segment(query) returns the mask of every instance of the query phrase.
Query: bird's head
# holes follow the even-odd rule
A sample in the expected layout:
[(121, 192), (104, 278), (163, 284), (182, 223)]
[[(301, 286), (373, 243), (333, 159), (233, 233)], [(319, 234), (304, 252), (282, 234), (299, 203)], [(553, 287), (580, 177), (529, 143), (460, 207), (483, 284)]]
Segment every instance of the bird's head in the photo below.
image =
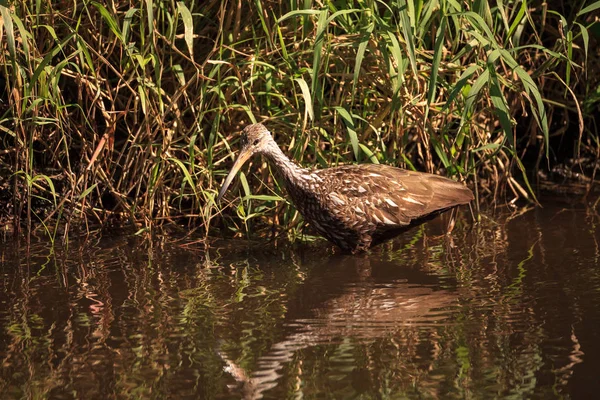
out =
[(241, 146), (240, 152), (231, 170), (225, 180), (218, 194), (217, 201), (220, 201), (236, 174), (249, 158), (250, 158), (255, 154), (261, 154), (268, 151), (270, 147), (274, 145), (276, 146), (271, 134), (264, 125), (257, 123), (245, 127), (241, 134), (240, 142)]

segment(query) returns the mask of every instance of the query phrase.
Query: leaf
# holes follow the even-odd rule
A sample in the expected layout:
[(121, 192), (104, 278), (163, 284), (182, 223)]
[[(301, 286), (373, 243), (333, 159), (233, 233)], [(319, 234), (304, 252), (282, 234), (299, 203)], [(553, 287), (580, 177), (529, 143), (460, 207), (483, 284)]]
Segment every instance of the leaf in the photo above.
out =
[(373, 164), (379, 164), (379, 161), (373, 152), (365, 145), (361, 143), (359, 145), (361, 150), (364, 152)]
[(177, 2), (178, 11), (182, 18), (184, 25), (184, 38), (188, 48), (189, 53), (191, 58), (193, 58), (193, 21), (191, 13), (187, 6), (181, 1)]
[(596, 1), (598, 2), (593, 3), (581, 10), (575, 15), (579, 16), (585, 14), (600, 8), (600, 1)]
[(125, 15), (123, 23), (122, 31), (123, 41), (126, 46), (129, 41), (129, 35), (131, 24), (133, 17), (133, 16), (138, 10), (138, 8), (130, 8)]
[[(510, 55), (511, 53), (518, 54), (524, 49), (531, 48), (539, 50), (561, 61), (565, 61), (567, 60), (565, 56), (561, 54), (551, 50), (541, 45), (533, 44), (528, 44), (530, 45), (525, 45), (512, 48), (508, 50)], [(504, 57), (505, 53), (505, 50), (500, 50), (500, 52)], [(514, 68), (513, 64), (510, 68)]]
[(416, 14), (416, 9), (415, 4), (413, 0), (405, 0), (408, 12), (406, 13), (408, 14), (412, 29), (416, 26), (417, 15)]
[(354, 122), (352, 117), (348, 111), (342, 107), (333, 107), (338, 112), (344, 123), (347, 129), (349, 137), (351, 141), (351, 145), (352, 145), (355, 158), (358, 162), (358, 155), (359, 147), (357, 134), (355, 130)]
[(521, 23), (521, 22), (525, 16), (526, 9), (527, 5), (527, 1), (521, 1), (521, 6), (510, 27), (508, 31), (508, 33), (507, 37), (511, 39), (515, 31)]
[(440, 25), (438, 29), (435, 43), (432, 63), (431, 70), (431, 74), (429, 82), (428, 94), (427, 99), (427, 104), (424, 119), (427, 120), (430, 107), (431, 103), (433, 103), (435, 97), (437, 82), (439, 67), (441, 60), (443, 49), (443, 44), (445, 37), (447, 18), (444, 16), (441, 21)]
[(98, 183), (96, 183), (94, 184), (88, 188), (83, 192), (82, 192), (78, 198), (80, 200), (84, 199), (86, 197), (97, 187)]
[[(2, 16), (4, 24), (4, 28), (6, 32), (8, 49), (10, 54), (11, 62), (14, 66), (16, 62), (16, 52), (14, 30), (13, 25), (13, 21), (9, 9), (4, 6), (0, 5), (0, 15)], [(13, 69), (16, 74), (16, 69), (14, 68)]]
[(447, 156), (447, 152), (444, 149), (441, 143), (437, 139), (436, 135), (431, 135), (430, 139), (436, 153), (444, 165), (445, 168), (448, 168), (452, 166), (452, 165)]
[(448, 4), (458, 12), (462, 12), (463, 9), (460, 3), (456, 0), (448, 0)]
[(366, 10), (358, 9), (346, 9), (348, 10), (344, 10), (338, 11), (334, 13), (328, 18), (327, 23), (328, 24), (329, 24), (339, 16), (351, 13), (359, 12), (363, 12)]
[(148, 186), (148, 193), (153, 194), (154, 192), (155, 186), (158, 181), (161, 172), (162, 160), (159, 159), (152, 167)]
[(251, 192), (246, 176), (244, 173), (245, 172), (240, 172), (239, 177), (245, 196), (246, 197), (251, 196), (252, 193)]
[(512, 132), (512, 125), (507, 104), (501, 89), (492, 65), (490, 65), (489, 68), (492, 78), (490, 88), (490, 94), (492, 102), (494, 106), (494, 111), (499, 119), (501, 125), (505, 135), (508, 139), (511, 146), (515, 145)]
[(153, 0), (145, 0), (147, 12), (148, 28), (148, 33), (150, 37), (153, 37), (154, 27), (153, 3), (153, 2)]
[[(496, 41), (494, 35), (490, 29), (488, 25), (482, 17), (476, 13), (471, 11), (467, 11), (462, 14), (476, 27), (480, 28), (486, 35), (488, 40), (492, 43), (494, 48), (501, 48)], [(475, 33), (477, 31), (471, 31), (471, 33)]]
[(317, 32), (314, 46), (313, 55), (313, 60), (312, 67), (313, 71), (312, 78), (312, 93), (317, 93), (318, 76), (320, 69), (321, 60), (321, 56), (324, 40), (325, 33), (327, 26), (327, 10), (322, 10), (319, 15), (319, 18), (317, 24)]
[(482, 73), (477, 79), (474, 83), (469, 91), (465, 104), (466, 111), (471, 111), (473, 103), (477, 98), (480, 91), (488, 82), (490, 77), (489, 70), (485, 69)]
[(279, 39), (279, 49), (280, 49), (282, 53), (283, 59), (289, 62), (291, 61), (285, 44), (285, 40), (284, 35), (281, 29), (281, 26), (277, 25), (276, 27), (277, 33), (277, 35)]
[[(502, 19), (502, 22), (506, 31), (509, 31), (508, 18), (506, 12), (505, 6), (503, 0), (497, 0), (497, 8), (499, 12)], [(510, 35), (508, 35), (508, 38), (510, 38)]]
[(181, 86), (185, 86), (186, 81), (185, 79), (185, 75), (182, 67), (181, 64), (174, 64), (172, 68), (172, 70), (179, 83)]
[(272, 195), (247, 195), (242, 198), (243, 201), (250, 200), (271, 201), (285, 201), (285, 199), (280, 196)]
[(95, 70), (93, 61), (91, 56), (88, 50), (88, 46), (78, 34), (77, 43), (78, 50), (80, 50), (84, 54), (84, 58), (87, 66), (90, 69), (91, 75), (95, 75)]
[(501, 147), (502, 145), (503, 144), (495, 143), (489, 143), (487, 144), (472, 150), (470, 151), (474, 152), (478, 152), (488, 150), (495, 150)]
[(390, 52), (398, 68), (397, 73), (397, 77), (396, 84), (394, 88), (395, 93), (404, 79), (404, 71), (403, 69), (404, 59), (402, 55), (402, 51), (400, 45), (396, 36), (393, 32), (389, 31), (388, 34), (391, 44), (391, 48)]
[(527, 171), (526, 169), (519, 158), (514, 152), (507, 149), (511, 154), (516, 162), (519, 168), (522, 172), (523, 179), (535, 203), (539, 204), (539, 202), (530, 184), (529, 180), (527, 176)]
[(169, 158), (168, 161), (172, 162), (178, 165), (184, 176), (184, 180), (189, 184), (193, 191), (195, 196), (197, 196), (196, 187), (196, 186), (187, 168), (181, 160), (174, 158)]
[(39, 180), (45, 180), (47, 183), (50, 189), (52, 196), (53, 196), (54, 206), (57, 207), (57, 202), (56, 200), (57, 196), (55, 188), (53, 183), (51, 179), (46, 175), (35, 175), (31, 181), (31, 185), (32, 184)]
[(305, 104), (306, 110), (311, 120), (314, 120), (314, 113), (312, 99), (310, 91), (308, 85), (304, 79), (302, 78), (295, 78), (294, 80), (298, 83), (301, 89)]
[[(20, 18), (14, 13), (11, 17), (19, 30), (21, 39), (21, 44), (23, 47), (23, 52), (26, 58), (27, 62), (29, 62), (31, 54), (30, 53), (29, 43), (29, 39), (33, 36), (26, 30), (24, 25)], [(10, 42), (9, 45), (9, 54), (14, 55), (10, 51)], [(1, 41), (1, 33), (0, 35), (0, 43)], [(7, 36), (7, 40), (11, 40), (8, 38)], [(14, 47), (14, 41), (13, 44)]]
[(582, 37), (584, 48), (585, 63), (587, 64), (588, 55), (589, 41), (589, 33), (586, 27), (579, 23), (575, 22), (575, 24), (579, 26)]
[(116, 21), (106, 8), (101, 4), (95, 1), (90, 2), (97, 8), (105, 22), (107, 23), (110, 29), (117, 38), (121, 41), (123, 41), (123, 37), (121, 32)]
[(401, 8), (400, 13), (400, 23), (401, 31), (404, 37), (406, 45), (406, 49), (412, 70), (415, 77), (418, 76), (418, 71), (417, 67), (415, 45), (415, 41), (413, 37), (413, 32), (412, 28), (408, 14), (406, 3), (404, 3), (404, 7)]
[(463, 87), (467, 84), (469, 79), (481, 66), (475, 64), (470, 66), (463, 72), (451, 91), (446, 102), (442, 108), (442, 112), (446, 110), (452, 103), (458, 94), (462, 91)]
[(142, 109), (143, 114), (146, 115), (147, 115), (147, 110), (146, 108), (147, 106), (146, 101), (147, 103), (147, 98), (145, 90), (145, 87), (142, 85), (138, 85), (138, 93), (140, 97), (140, 102)]
[(352, 93), (356, 93), (356, 86), (360, 72), (360, 70), (366, 49), (371, 36), (371, 34), (374, 28), (374, 24), (370, 23), (361, 36), (361, 41), (358, 47), (354, 68)]
[(55, 57), (58, 52), (62, 50), (62, 46), (70, 40), (75, 34), (71, 33), (64, 38), (61, 43), (60, 43), (55, 47), (44, 57), (42, 61), (37, 67), (33, 74), (29, 83), (29, 88), (31, 89), (48, 63)]
[(514, 70), (519, 78), (523, 83), (525, 89), (528, 94), (534, 97), (537, 108), (531, 105), (534, 117), (542, 130), (544, 137), (546, 146), (546, 157), (549, 157), (549, 134), (547, 118), (543, 101), (541, 94), (538, 88), (535, 84), (532, 79), (522, 67), (517, 66)]
[(281, 17), (275, 23), (279, 24), (287, 19), (288, 19), (295, 16), (299, 16), (316, 15), (321, 13), (323, 11), (319, 10), (295, 10), (287, 13)]

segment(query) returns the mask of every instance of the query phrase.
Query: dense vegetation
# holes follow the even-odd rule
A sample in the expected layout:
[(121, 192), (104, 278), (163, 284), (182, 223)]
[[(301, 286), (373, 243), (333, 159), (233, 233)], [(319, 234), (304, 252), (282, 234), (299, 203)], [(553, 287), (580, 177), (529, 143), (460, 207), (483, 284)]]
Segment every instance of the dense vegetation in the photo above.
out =
[(599, 2), (479, 1), (432, 0), (427, 2), (399, 1), (213, 1), (180, 2), (157, 0), (134, 3), (116, 0), (111, 2), (15, 1), (1, 7), (2, 41), (0, 84), (0, 182), (1, 222), (50, 228), (54, 223), (131, 221), (143, 227), (172, 219), (197, 225), (208, 235), (211, 225), (248, 232), (253, 221), (276, 223), (294, 235), (301, 225), (295, 211), (283, 200), (267, 165), (256, 158), (247, 175), (241, 174), (241, 190), (229, 192), (232, 207), (221, 208), (214, 203), (215, 193), (237, 150), (237, 132), (250, 122), (264, 121), (286, 153), (302, 164), (324, 166), (354, 162), (378, 162), (451, 175), (477, 189), (477, 200), (503, 201), (523, 197), (535, 202), (534, 180), (538, 169), (548, 169), (570, 157), (598, 159), (600, 87)]

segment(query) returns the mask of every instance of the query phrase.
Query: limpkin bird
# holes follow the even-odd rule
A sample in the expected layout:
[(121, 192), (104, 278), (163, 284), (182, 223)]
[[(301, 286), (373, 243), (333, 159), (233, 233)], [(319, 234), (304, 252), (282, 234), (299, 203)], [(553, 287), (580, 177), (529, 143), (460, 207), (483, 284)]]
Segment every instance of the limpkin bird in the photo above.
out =
[(267, 157), (281, 176), (294, 205), (308, 222), (323, 236), (345, 251), (356, 253), (390, 238), (410, 227), (420, 224), (430, 217), (456, 206), (470, 202), (474, 198), (471, 190), (457, 182), (437, 175), (406, 170), (386, 165), (374, 164), (349, 165), (313, 170), (303, 168), (293, 162), (282, 152), (265, 126), (260, 123), (246, 126), (241, 135), (241, 150), (218, 195), (219, 202), (238, 171), (253, 154), (261, 154)]

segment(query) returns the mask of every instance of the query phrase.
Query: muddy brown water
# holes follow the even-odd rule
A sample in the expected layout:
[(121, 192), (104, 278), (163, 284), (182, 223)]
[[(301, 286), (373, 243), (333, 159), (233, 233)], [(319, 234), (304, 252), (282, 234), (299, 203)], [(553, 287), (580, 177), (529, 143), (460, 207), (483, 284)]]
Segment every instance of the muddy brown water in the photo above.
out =
[(476, 226), (463, 214), (450, 236), (442, 236), (444, 220), (437, 219), (361, 256), (337, 255), (326, 242), (277, 247), (262, 240), (218, 242), (208, 249), (190, 239), (157, 235), (152, 239), (103, 233), (52, 247), (43, 239), (35, 241), (28, 250), (22, 243), (0, 241), (0, 398), (5, 399), (219, 399), (254, 398), (279, 399), (514, 398), (597, 398), (600, 388), (600, 216), (589, 208), (554, 201), (542, 208), (487, 216)]

